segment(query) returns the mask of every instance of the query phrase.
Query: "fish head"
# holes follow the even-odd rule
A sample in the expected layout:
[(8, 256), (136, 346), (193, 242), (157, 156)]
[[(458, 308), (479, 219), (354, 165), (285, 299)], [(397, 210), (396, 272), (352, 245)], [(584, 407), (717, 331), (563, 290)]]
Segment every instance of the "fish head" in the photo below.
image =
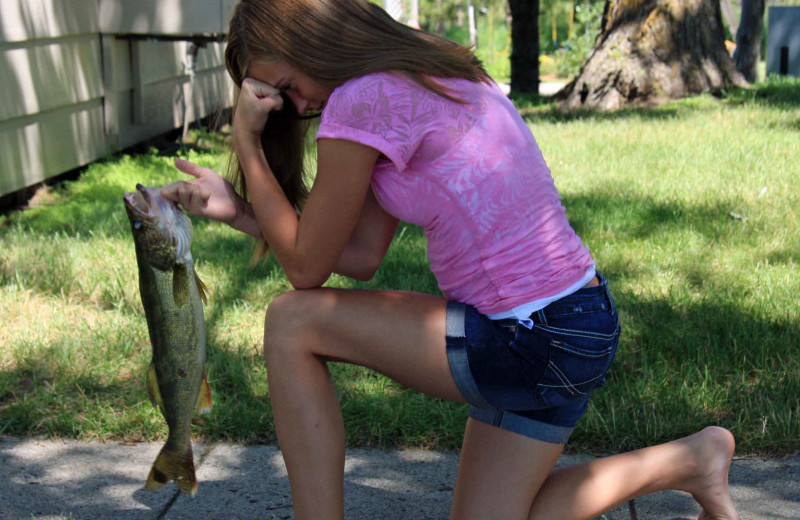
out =
[(176, 203), (161, 196), (161, 188), (150, 188), (137, 184), (136, 191), (125, 193), (123, 197), (136, 247), (139, 262), (145, 262), (161, 270), (171, 269), (176, 263), (183, 263), (191, 259), (190, 247), (192, 238), (192, 226), (190, 220)]

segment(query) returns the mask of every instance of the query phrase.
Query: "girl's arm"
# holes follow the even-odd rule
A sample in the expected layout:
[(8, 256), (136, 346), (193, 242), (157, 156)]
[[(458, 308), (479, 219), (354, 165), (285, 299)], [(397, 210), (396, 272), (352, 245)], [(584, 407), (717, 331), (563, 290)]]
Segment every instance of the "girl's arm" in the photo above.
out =
[[(254, 213), (262, 234), (294, 287), (300, 289), (321, 286), (338, 267), (343, 273), (363, 278), (371, 268), (362, 269), (350, 251), (342, 256), (349, 242), (356, 252), (365, 237), (375, 237), (372, 233), (365, 233), (366, 226), (354, 234), (362, 212), (375, 213), (374, 201), (366, 203), (372, 171), (379, 154), (377, 150), (354, 142), (335, 139), (319, 139), (318, 144), (318, 173), (299, 220), (293, 207), (285, 197), (266, 160), (257, 134), (241, 132), (235, 135), (237, 151), (245, 176)], [(383, 256), (391, 238), (386, 239), (391, 222), (385, 216), (382, 224), (377, 224)]]
[(391, 243), (398, 225), (398, 220), (389, 214), (380, 206), (371, 190), (369, 189), (358, 222), (349, 239), (347, 244), (334, 269), (335, 273), (359, 280), (364, 281), (371, 279), (381, 263)]
[[(262, 233), (252, 205), (237, 195), (231, 185), (211, 169), (203, 167), (179, 158), (175, 164), (179, 170), (194, 177), (193, 181), (178, 181), (162, 188), (162, 195), (180, 204), (192, 214), (220, 221), (255, 238), (262, 238)], [(392, 240), (398, 224), (397, 219), (386, 213), (376, 200), (372, 190), (368, 191), (357, 222), (332, 272), (364, 281), (370, 279), (378, 268)]]

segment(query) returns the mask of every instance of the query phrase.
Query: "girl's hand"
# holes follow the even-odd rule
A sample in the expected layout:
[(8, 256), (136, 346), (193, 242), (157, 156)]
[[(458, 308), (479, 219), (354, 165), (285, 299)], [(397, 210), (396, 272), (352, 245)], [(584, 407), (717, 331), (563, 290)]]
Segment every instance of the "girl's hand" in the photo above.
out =
[(237, 108), (234, 117), (234, 132), (239, 135), (253, 137), (260, 139), (267, 121), (269, 112), (273, 110), (279, 110), (284, 106), (280, 91), (270, 85), (252, 78), (245, 78), (240, 89)]
[(192, 215), (205, 217), (232, 225), (238, 220), (245, 211), (244, 206), (248, 204), (236, 193), (231, 184), (211, 169), (202, 167), (182, 159), (176, 159), (175, 164), (179, 170), (194, 177), (191, 181), (178, 181), (163, 187), (161, 191), (162, 196), (179, 204)]

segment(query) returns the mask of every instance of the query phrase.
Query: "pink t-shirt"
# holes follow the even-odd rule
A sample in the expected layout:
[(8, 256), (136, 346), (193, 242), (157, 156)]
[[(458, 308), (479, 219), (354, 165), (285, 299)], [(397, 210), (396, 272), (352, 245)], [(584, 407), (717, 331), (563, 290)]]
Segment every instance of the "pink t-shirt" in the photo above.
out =
[(429, 91), (401, 74), (377, 73), (350, 80), (333, 91), (322, 114), (317, 138), (345, 139), (373, 147), (382, 153), (372, 175), (372, 188), (381, 206), (396, 218), (421, 226), (426, 234), (431, 268), (445, 297), (474, 306), (483, 314), (502, 313), (525, 303), (555, 295), (581, 280), (594, 265), (589, 252), (568, 223), (560, 198), (537, 143), (515, 107), (495, 84), (476, 83), (461, 79), (435, 79), (466, 103), (452, 102)]

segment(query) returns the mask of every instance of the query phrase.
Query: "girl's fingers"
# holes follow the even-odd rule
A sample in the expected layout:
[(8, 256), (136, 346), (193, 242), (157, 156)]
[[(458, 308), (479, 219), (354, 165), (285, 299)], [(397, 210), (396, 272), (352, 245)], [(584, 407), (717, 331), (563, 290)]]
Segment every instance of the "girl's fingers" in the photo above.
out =
[(273, 110), (280, 111), (283, 107), (283, 97), (282, 97), (279, 92), (278, 94), (274, 94), (269, 97), (274, 101), (274, 105), (271, 110)]
[(198, 196), (202, 201), (205, 204), (209, 199), (211, 195), (210, 191), (204, 188), (200, 187), (200, 188), (197, 192)]
[(281, 95), (281, 91), (268, 84), (252, 78), (247, 77), (243, 83), (243, 88), (249, 89), (258, 100), (261, 101), (268, 99), (272, 102), (272, 106), (267, 108), (270, 110), (281, 110), (283, 106), (283, 99)]
[(177, 189), (177, 196), (179, 204), (185, 207), (188, 207), (190, 203), (190, 192), (187, 188), (187, 184), (185, 181), (181, 181), (181, 183)]
[(205, 206), (211, 194), (208, 191), (198, 187), (200, 189), (192, 189), (189, 195), (189, 201), (192, 206), (201, 208)]
[(244, 79), (243, 84), (244, 85), (250, 88), (257, 97), (262, 98), (274, 95), (280, 95), (280, 91), (274, 87), (268, 84), (253, 78), (248, 77)]
[(184, 159), (176, 158), (175, 162), (175, 166), (181, 171), (194, 177), (199, 178), (204, 174), (204, 168)]
[(203, 208), (210, 196), (210, 192), (197, 185), (185, 182), (181, 190), (181, 204), (188, 209), (189, 208)]
[(211, 195), (209, 190), (191, 181), (177, 181), (162, 188), (161, 193), (163, 197), (178, 203), (186, 209), (199, 209), (204, 207)]
[(181, 181), (177, 182), (174, 182), (161, 188), (161, 195), (166, 198), (174, 202), (180, 202), (178, 192), (179, 186)]

